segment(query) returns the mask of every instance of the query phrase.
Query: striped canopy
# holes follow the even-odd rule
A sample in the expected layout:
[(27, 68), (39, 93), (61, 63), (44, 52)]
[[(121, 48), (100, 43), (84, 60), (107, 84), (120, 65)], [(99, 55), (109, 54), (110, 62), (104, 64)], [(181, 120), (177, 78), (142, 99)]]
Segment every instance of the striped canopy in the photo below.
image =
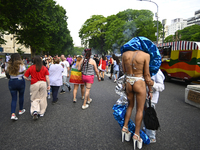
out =
[(200, 42), (185, 41), (177, 41), (175, 42), (162, 43), (155, 45), (158, 47), (168, 46), (172, 46), (172, 50), (171, 48), (172, 51), (177, 50), (200, 50)]

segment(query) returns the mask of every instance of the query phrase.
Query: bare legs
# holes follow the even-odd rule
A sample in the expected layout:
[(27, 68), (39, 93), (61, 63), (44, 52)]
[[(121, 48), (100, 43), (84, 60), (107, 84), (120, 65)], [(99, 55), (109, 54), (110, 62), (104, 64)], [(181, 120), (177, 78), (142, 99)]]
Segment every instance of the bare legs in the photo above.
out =
[(90, 83), (86, 83), (86, 88), (85, 97), (83, 105), (84, 107), (86, 104), (87, 100), (90, 100), (90, 91), (92, 84)]
[(79, 87), (79, 85), (78, 84), (74, 84), (74, 88), (73, 93), (74, 99), (76, 99), (77, 91)]
[[(133, 87), (128, 83), (127, 83), (126, 87), (127, 97), (129, 101), (129, 104), (126, 112), (124, 125), (127, 129), (128, 127), (128, 123), (130, 119), (133, 107), (134, 107), (134, 96), (136, 93), (136, 108), (135, 123), (135, 134), (139, 135), (139, 133), (142, 121), (143, 116), (144, 102), (145, 104), (146, 95), (146, 91), (145, 82), (140, 80), (134, 83)], [(133, 92), (134, 90), (136, 92)], [(134, 138), (137, 139), (137, 137)], [(132, 90), (133, 88), (133, 91)]]
[(81, 96), (83, 97), (85, 92), (84, 85), (81, 85)]
[[(77, 91), (79, 87), (79, 84), (74, 84), (73, 96), (75, 100), (76, 99)], [(81, 92), (82, 98), (84, 96), (85, 88), (84, 90), (84, 85), (81, 85)]]

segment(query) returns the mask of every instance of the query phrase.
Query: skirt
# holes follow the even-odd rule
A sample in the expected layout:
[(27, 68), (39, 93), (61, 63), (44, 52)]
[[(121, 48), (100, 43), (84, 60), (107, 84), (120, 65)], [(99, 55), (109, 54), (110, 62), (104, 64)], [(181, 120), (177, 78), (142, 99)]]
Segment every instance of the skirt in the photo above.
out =
[(94, 82), (94, 75), (82, 75), (82, 79), (84, 83), (89, 83), (93, 84)]

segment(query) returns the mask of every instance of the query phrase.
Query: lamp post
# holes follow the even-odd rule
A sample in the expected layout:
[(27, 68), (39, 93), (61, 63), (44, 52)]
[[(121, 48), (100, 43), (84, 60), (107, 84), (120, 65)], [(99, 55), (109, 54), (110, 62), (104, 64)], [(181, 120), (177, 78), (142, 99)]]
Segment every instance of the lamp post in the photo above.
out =
[(164, 38), (165, 32), (164, 31), (165, 29), (166, 19), (164, 19), (162, 20), (163, 30), (163, 38), (162, 43), (164, 43)]
[(150, 0), (138, 0), (141, 1), (145, 1), (154, 3), (157, 7), (157, 14), (156, 12), (155, 17), (157, 17), (157, 33), (156, 36), (157, 34), (157, 39), (156, 44), (158, 44), (158, 5), (154, 2)]

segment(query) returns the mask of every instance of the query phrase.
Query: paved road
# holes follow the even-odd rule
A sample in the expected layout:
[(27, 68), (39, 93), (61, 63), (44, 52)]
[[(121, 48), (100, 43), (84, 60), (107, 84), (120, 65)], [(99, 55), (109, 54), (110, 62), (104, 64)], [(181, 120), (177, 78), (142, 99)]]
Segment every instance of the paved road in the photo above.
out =
[[(4, 78), (0, 79), (0, 150), (128, 150), (133, 149), (132, 145), (132, 141), (121, 143), (121, 131), (119, 126), (112, 114), (113, 112), (112, 107), (118, 98), (114, 91), (115, 84), (106, 77), (104, 82), (98, 82), (96, 79), (91, 91), (91, 97), (93, 101), (88, 109), (82, 111), (81, 106), (83, 102), (81, 99), (80, 88), (77, 95), (78, 101), (77, 103), (72, 103), (72, 92), (66, 92), (65, 94), (59, 95), (59, 101), (56, 105), (52, 105), (50, 100), (48, 100), (48, 107), (45, 116), (36, 121), (33, 121), (29, 111), (30, 106), (29, 89), (30, 82), (26, 82), (25, 100), (24, 106), (26, 109), (26, 113), (19, 117), (18, 121), (14, 122), (10, 120), (10, 111), (11, 97), (8, 88), (8, 80)], [(160, 120), (161, 128), (157, 133), (157, 143), (149, 145), (144, 145), (142, 149), (147, 150), (199, 150), (200, 128), (200, 109), (194, 107), (189, 105), (184, 102), (184, 90), (186, 85), (180, 82), (173, 81), (165, 84), (166, 90), (161, 93), (159, 102), (157, 105), (157, 112)], [(132, 115), (132, 121), (134, 119), (135, 110)]]

